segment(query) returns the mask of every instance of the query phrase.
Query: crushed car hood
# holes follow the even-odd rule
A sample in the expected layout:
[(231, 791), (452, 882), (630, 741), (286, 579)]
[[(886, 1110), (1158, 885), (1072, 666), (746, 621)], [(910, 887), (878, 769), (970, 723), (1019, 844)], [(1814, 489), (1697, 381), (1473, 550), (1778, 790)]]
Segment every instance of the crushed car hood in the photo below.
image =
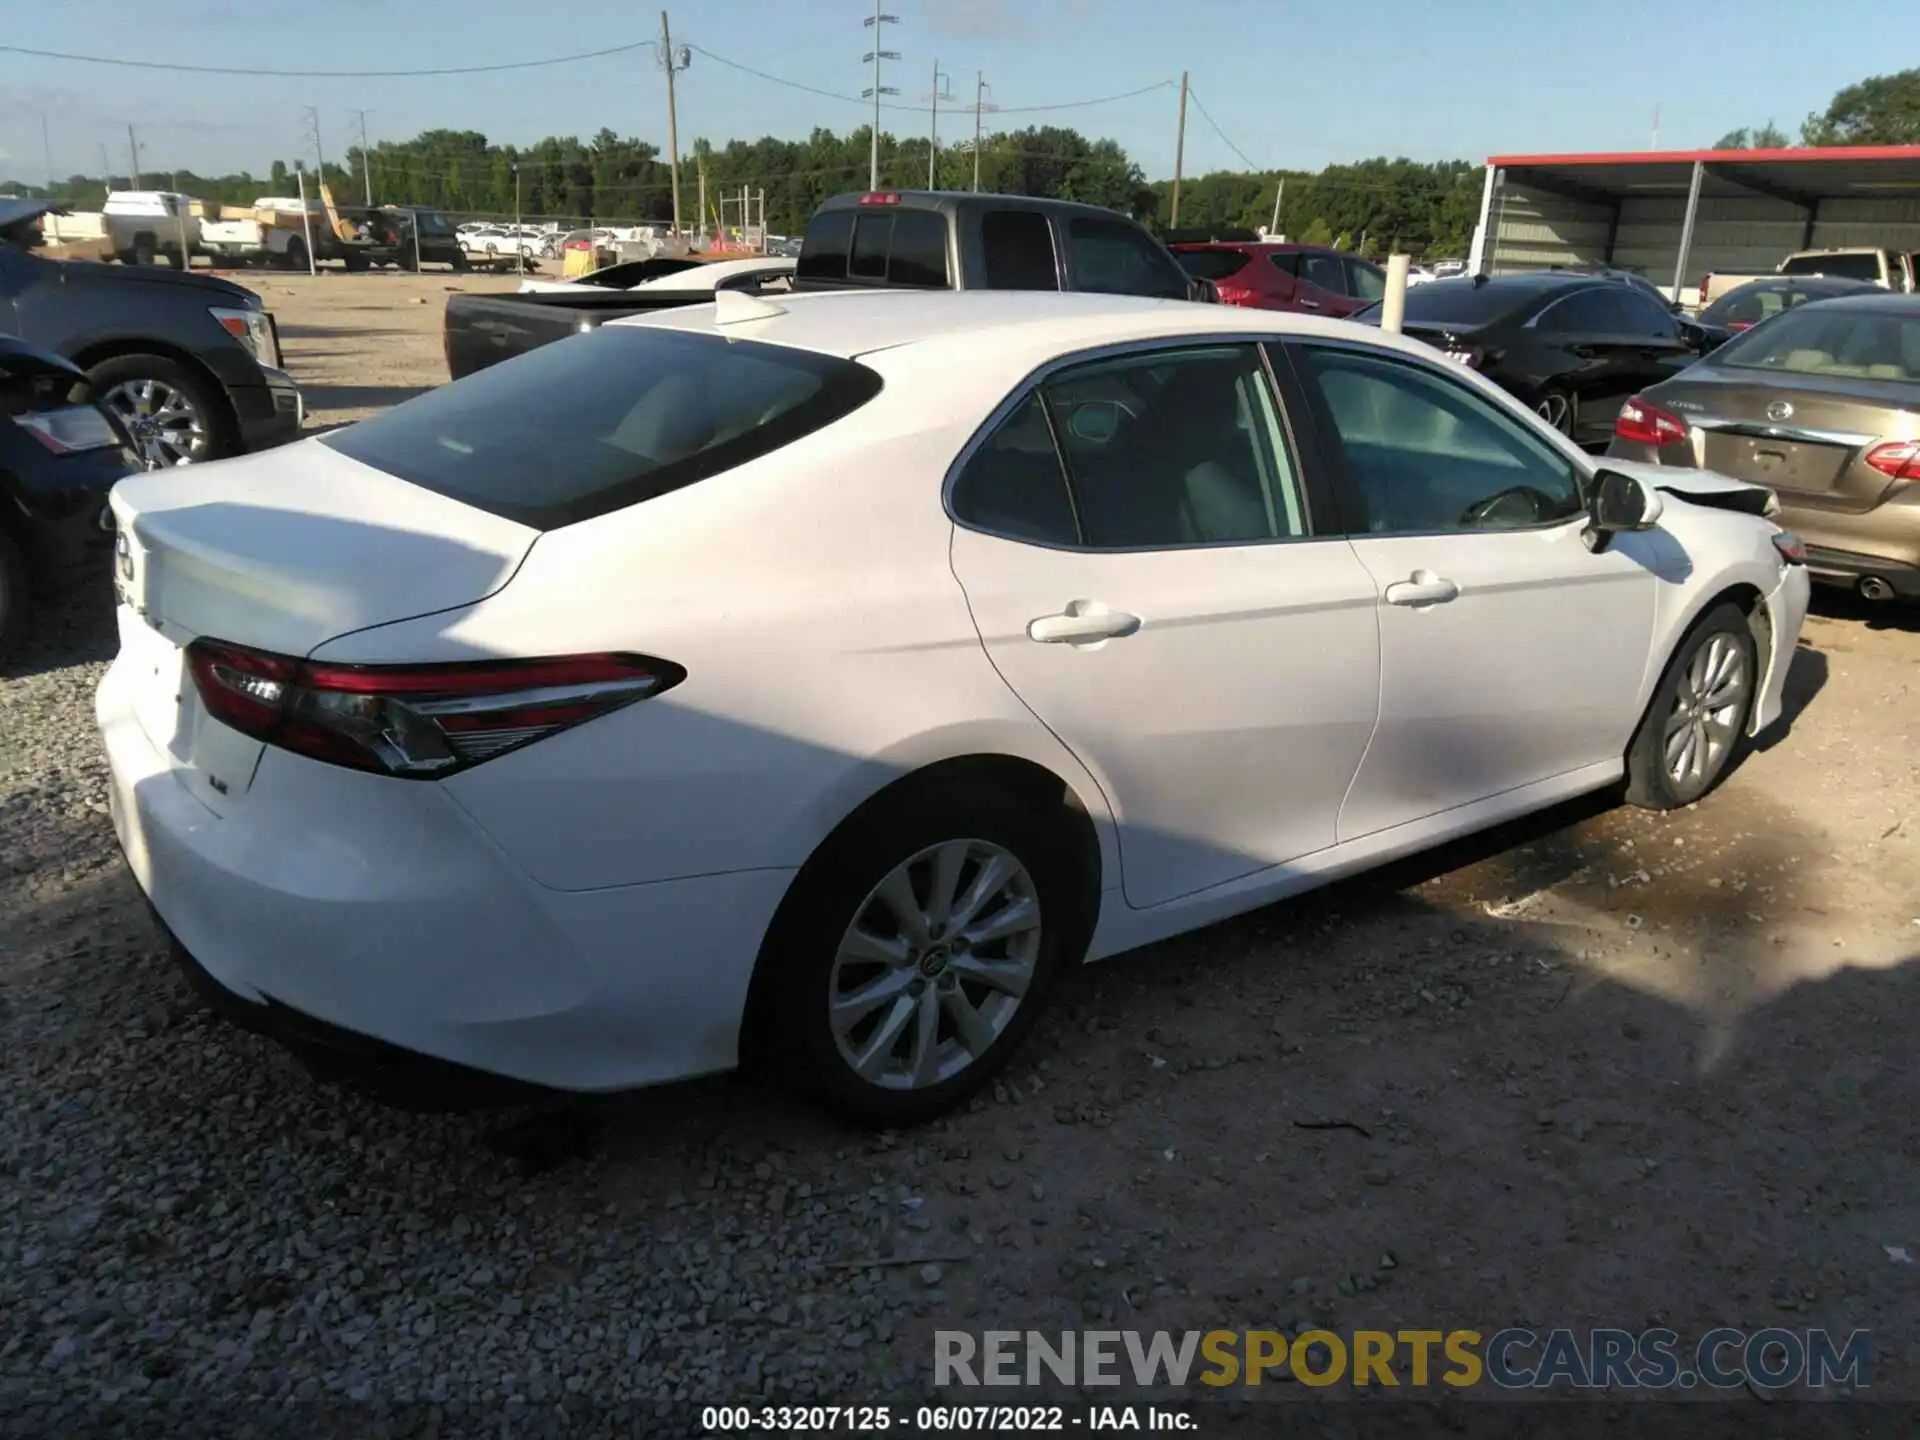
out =
[(1777, 495), (1772, 489), (1731, 478), (1712, 471), (1669, 467), (1650, 463), (1605, 457), (1600, 466), (1629, 475), (1665, 493), (1695, 504), (1763, 517), (1771, 517), (1779, 513), (1781, 507)]

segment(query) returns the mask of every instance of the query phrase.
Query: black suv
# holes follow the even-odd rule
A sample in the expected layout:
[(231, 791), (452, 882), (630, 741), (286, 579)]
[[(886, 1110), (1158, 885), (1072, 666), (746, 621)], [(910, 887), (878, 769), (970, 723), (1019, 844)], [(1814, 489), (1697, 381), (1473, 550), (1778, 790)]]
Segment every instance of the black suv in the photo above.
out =
[(825, 200), (808, 223), (797, 264), (795, 289), (901, 287), (905, 288), (1080, 291), (1211, 302), (1217, 297), (1210, 282), (1190, 280), (1168, 250), (1138, 223), (1112, 210), (1074, 202), (1004, 195), (927, 191), (888, 191), (847, 194)]
[(277, 329), (258, 294), (222, 279), (165, 269), (50, 260), (31, 252), (40, 238), (40, 216), (56, 207), (42, 201), (0, 201), (0, 333), (69, 359), (86, 372), (100, 401), (126, 424), (148, 469), (237, 455), (297, 437), (304, 415), (298, 388), (282, 368)]

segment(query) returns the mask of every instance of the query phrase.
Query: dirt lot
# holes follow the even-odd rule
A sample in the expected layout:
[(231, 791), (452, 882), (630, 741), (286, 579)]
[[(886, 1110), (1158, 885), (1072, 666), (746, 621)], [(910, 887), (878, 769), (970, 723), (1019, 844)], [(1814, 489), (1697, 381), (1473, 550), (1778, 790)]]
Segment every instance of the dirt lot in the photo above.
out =
[[(58, 1434), (138, 1400), (302, 1399), (562, 1404), (622, 1401), (657, 1434), (693, 1428), (697, 1403), (761, 1395), (859, 1401), (926, 1394), (935, 1328), (1469, 1328), (1669, 1325), (1690, 1340), (1714, 1326), (1871, 1329), (1874, 1395), (1920, 1399), (1920, 1083), (1920, 616), (1821, 601), (1790, 677), (1790, 716), (1706, 803), (1666, 818), (1589, 803), (1081, 973), (1004, 1083), (965, 1115), (915, 1134), (866, 1136), (734, 1078), (529, 1118), (401, 1115), (315, 1084), (271, 1046), (208, 1019), (165, 959), (111, 838), (89, 697), (113, 645), (105, 600), (89, 594), (64, 609), (0, 681), (0, 1065), (0, 1410)], [(358, 417), (442, 380), (438, 307), (448, 288), (513, 284), (441, 277), (272, 277), (261, 284), (319, 426)], [(1334, 1395), (1283, 1383), (1260, 1400)], [(1205, 1433), (1243, 1433), (1215, 1410)]]

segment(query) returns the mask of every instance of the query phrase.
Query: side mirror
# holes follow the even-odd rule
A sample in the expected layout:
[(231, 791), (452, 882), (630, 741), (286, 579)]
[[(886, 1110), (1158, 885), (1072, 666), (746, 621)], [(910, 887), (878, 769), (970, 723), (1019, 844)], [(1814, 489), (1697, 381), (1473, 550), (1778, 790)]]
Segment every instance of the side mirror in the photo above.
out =
[(1196, 303), (1220, 303), (1217, 286), (1210, 280), (1191, 276), (1188, 281), (1188, 299)]
[(1713, 347), (1709, 331), (1704, 327), (1691, 321), (1681, 320), (1678, 324), (1678, 331), (1683, 343), (1696, 352), (1703, 353)]
[(1656, 489), (1635, 477), (1617, 470), (1601, 469), (1594, 477), (1588, 501), (1589, 524), (1584, 534), (1588, 549), (1596, 553), (1605, 550), (1617, 533), (1653, 529), (1663, 513), (1664, 502)]

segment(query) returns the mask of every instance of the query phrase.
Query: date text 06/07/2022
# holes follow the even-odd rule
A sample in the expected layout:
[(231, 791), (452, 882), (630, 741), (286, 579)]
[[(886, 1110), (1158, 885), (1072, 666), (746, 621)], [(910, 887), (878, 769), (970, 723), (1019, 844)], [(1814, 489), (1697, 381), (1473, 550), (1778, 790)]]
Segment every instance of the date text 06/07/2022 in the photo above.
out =
[(1197, 1433), (1199, 1419), (1187, 1410), (1151, 1405), (1122, 1403), (1068, 1407), (1057, 1405), (860, 1405), (706, 1406), (701, 1413), (701, 1430), (711, 1434), (791, 1433), (800, 1435), (877, 1434), (934, 1435), (950, 1433), (1013, 1434), (1134, 1432)]

